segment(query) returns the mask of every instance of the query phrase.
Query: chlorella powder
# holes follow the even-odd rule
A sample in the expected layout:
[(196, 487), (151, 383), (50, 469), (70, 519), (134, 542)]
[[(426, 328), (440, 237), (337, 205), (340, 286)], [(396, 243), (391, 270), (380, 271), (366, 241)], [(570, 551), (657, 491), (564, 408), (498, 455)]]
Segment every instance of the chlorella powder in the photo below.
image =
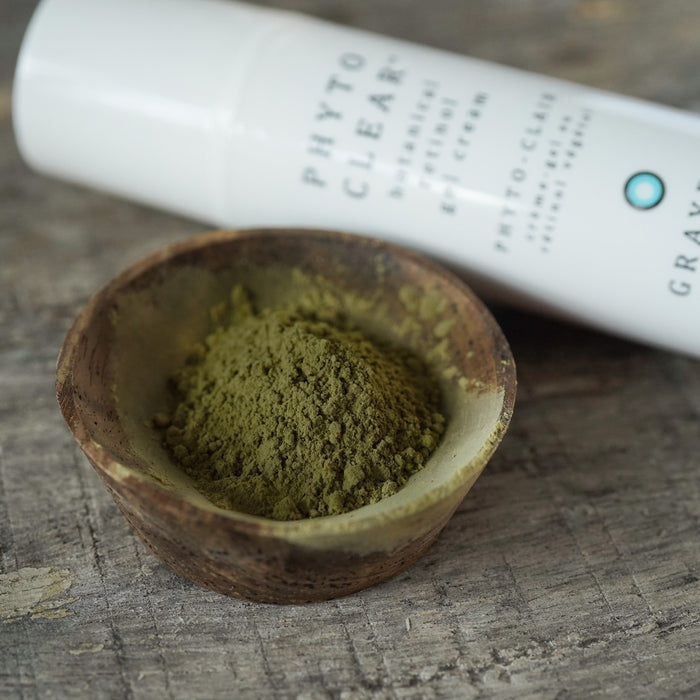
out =
[(244, 288), (235, 288), (231, 303), (214, 310), (221, 323), (195, 350), (172, 381), (174, 410), (155, 417), (155, 424), (164, 431), (165, 444), (175, 460), (185, 469), (199, 490), (218, 506), (280, 520), (288, 520), (343, 513), (391, 495), (424, 465), (443, 433), (445, 421), (439, 410), (440, 391), (420, 360), (404, 350), (373, 341), (338, 318), (329, 320), (298, 306), (267, 308), (256, 313)]

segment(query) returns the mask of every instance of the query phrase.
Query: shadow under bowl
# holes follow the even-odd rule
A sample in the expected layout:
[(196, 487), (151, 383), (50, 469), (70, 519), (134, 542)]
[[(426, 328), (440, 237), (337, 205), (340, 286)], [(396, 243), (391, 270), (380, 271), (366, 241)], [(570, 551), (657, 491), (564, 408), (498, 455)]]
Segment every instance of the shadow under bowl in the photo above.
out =
[[(215, 591), (255, 601), (281, 603), (320, 601), (352, 593), (385, 580), (410, 565), (429, 547), (484, 468), (508, 426), (515, 398), (515, 367), (506, 340), (486, 308), (460, 279), (418, 254), (368, 238), (321, 231), (270, 229), (206, 234), (165, 248), (126, 270), (94, 296), (78, 316), (64, 341), (57, 366), (57, 395), (61, 411), (73, 435), (131, 525), (157, 558), (183, 577)], [(167, 379), (182, 366), (191, 349), (213, 328), (209, 310), (228, 298), (234, 284), (245, 284), (261, 307), (286, 303), (303, 292), (299, 279), (321, 281), (324, 290), (338, 291), (337, 299), (354, 299), (344, 313), (368, 334), (408, 347), (424, 359), (440, 384), (447, 424), (443, 438), (425, 466), (396, 495), (344, 514), (296, 521), (278, 521), (218, 508), (203, 496), (163, 448), (160, 434), (150, 426), (152, 417), (167, 406)]]

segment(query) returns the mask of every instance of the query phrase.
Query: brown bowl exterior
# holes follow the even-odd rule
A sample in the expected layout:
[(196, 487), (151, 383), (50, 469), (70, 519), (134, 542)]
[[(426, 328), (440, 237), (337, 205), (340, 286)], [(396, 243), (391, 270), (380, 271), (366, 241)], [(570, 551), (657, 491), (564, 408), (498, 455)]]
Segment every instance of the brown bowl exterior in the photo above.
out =
[(103, 479), (119, 507), (144, 542), (159, 560), (181, 576), (199, 585), (224, 594), (255, 602), (297, 604), (322, 601), (350, 594), (387, 580), (410, 565), (428, 549), (453, 513), (443, 511), (432, 529), (420, 537), (393, 551), (362, 554), (332, 549), (324, 550), (310, 549), (255, 529), (249, 530), (232, 520), (223, 521), (212, 514), (183, 519), (182, 511), (173, 509), (164, 503), (154, 504), (152, 495), (123, 484), (110, 484), (103, 472)]
[[(491, 315), (461, 281), (421, 256), (384, 243), (348, 235), (323, 232), (269, 230), (265, 231), (217, 232), (168, 247), (125, 271), (91, 299), (68, 333), (57, 362), (57, 398), (64, 417), (72, 433), (129, 522), (158, 559), (186, 579), (224, 594), (267, 603), (307, 603), (346, 595), (388, 579), (414, 562), (433, 542), (480, 473), (508, 426), (515, 397), (515, 369), (508, 345)], [(386, 527), (397, 536), (373, 547), (374, 532), (366, 526), (345, 529), (324, 538), (287, 536), (281, 523), (200, 506), (180, 497), (143, 476), (143, 466), (121, 423), (113, 395), (110, 372), (111, 314), (116, 307), (115, 301), (123, 290), (148, 284), (184, 260), (214, 267), (225, 264), (226, 256), (245, 254), (254, 258), (279, 257), (283, 262), (298, 255), (314, 258), (318, 249), (318, 269), (326, 269), (333, 254), (352, 261), (353, 251), (388, 256), (394, 265), (437, 277), (456, 294), (468, 297), (471, 321), (482, 330), (477, 337), (469, 337), (469, 359), (489, 366), (477, 376), (483, 377), (486, 388), (502, 392), (503, 400), (499, 418), (479, 462), (462, 484), (422, 507), (406, 513)]]

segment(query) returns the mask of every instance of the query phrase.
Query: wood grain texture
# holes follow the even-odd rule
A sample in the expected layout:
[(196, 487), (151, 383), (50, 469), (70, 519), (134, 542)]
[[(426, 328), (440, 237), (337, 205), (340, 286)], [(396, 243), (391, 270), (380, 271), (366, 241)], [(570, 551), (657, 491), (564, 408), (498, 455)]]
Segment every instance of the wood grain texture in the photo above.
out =
[[(53, 394), (55, 358), (66, 330), (89, 295), (128, 264), (173, 241), (204, 230), (203, 226), (34, 175), (19, 161), (10, 126), (10, 85), (15, 54), (34, 3), (10, 0), (0, 4), (0, 611), (10, 611), (0, 623), (0, 698), (292, 698), (299, 700), (486, 698), (695, 698), (700, 696), (700, 422), (700, 363), (511, 311), (498, 312), (519, 367), (519, 396), (511, 428), (499, 451), (434, 546), (416, 565), (386, 584), (331, 603), (283, 608), (235, 601), (190, 585), (156, 562), (137, 539), (64, 427)], [(404, 1), (270, 0), (347, 23), (680, 106), (700, 107), (700, 5), (694, 0), (550, 0), (439, 0), (429, 4)]]

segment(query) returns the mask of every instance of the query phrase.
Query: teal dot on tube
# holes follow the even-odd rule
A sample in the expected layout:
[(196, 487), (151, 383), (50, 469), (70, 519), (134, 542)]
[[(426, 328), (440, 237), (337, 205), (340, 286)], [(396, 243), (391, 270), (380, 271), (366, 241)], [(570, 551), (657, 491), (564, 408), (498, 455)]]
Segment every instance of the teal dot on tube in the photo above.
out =
[(639, 172), (629, 178), (625, 186), (625, 196), (628, 202), (636, 208), (644, 210), (650, 209), (658, 205), (661, 201), (665, 193), (664, 184), (660, 177), (650, 172)]

